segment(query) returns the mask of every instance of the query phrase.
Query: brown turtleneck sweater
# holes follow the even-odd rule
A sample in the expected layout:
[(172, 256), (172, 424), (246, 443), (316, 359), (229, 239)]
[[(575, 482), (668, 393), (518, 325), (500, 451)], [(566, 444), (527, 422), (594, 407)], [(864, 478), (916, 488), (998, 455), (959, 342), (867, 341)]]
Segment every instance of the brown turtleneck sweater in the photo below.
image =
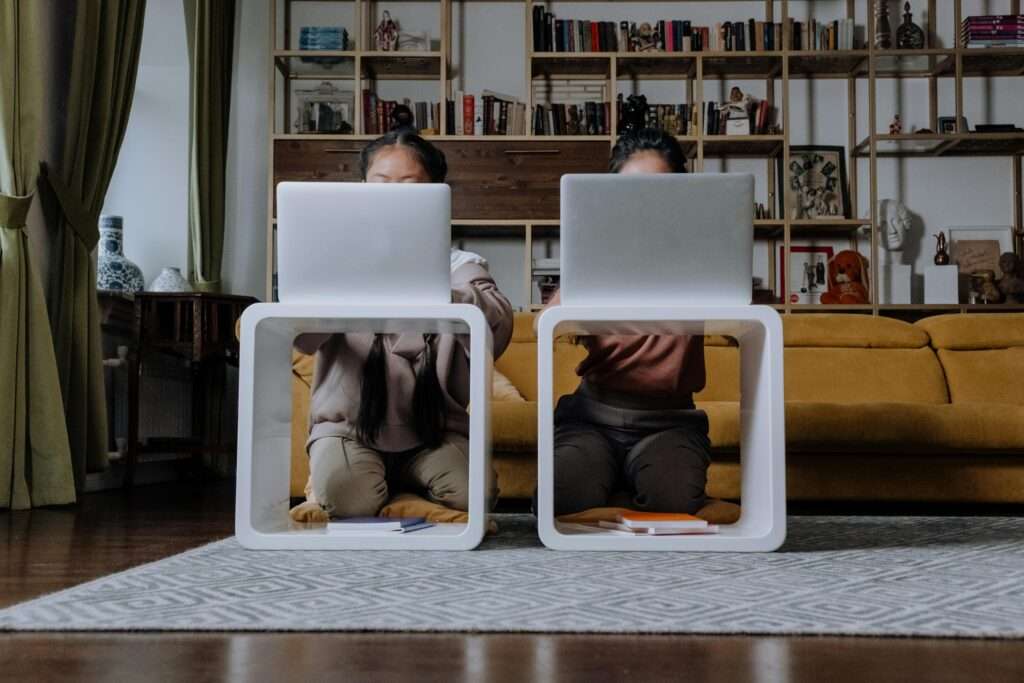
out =
[[(371, 333), (305, 334), (296, 338), (293, 346), (304, 353), (316, 354), (310, 408), (310, 434), (306, 448), (318, 439), (330, 436), (354, 437), (360, 403), (362, 370), (375, 336)], [(413, 425), (412, 406), (416, 373), (422, 361), (425, 337), (420, 333), (383, 334), (388, 392), (388, 402), (384, 427), (375, 443), (366, 445), (388, 452), (399, 452), (417, 448), (420, 444)], [(468, 303), (478, 306), (483, 312), (492, 332), (494, 358), (499, 357), (509, 344), (512, 332), (512, 312), (510, 303), (500, 291), (488, 271), (478, 263), (465, 263), (452, 272), (452, 299), (454, 303)], [(437, 372), (447, 405), (447, 430), (468, 436), (469, 368), (469, 339), (464, 335), (441, 334), (432, 336)]]
[[(581, 390), (591, 398), (618, 407), (636, 409), (680, 409), (693, 408), (693, 394), (703, 389), (706, 381), (703, 336), (612, 335), (582, 336), (579, 341), (589, 353), (575, 370), (584, 381)], [(559, 305), (561, 296), (557, 293), (548, 305)]]

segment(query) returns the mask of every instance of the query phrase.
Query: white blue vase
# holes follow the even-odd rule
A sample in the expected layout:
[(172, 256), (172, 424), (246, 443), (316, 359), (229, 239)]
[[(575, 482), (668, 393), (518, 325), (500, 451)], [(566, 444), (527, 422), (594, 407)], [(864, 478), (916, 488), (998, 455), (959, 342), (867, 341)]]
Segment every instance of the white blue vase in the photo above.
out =
[(119, 291), (131, 293), (142, 291), (145, 285), (142, 270), (123, 255), (123, 234), (122, 217), (113, 215), (101, 215), (99, 223), (100, 236), (97, 257), (97, 289)]
[(149, 291), (156, 292), (174, 292), (185, 293), (193, 291), (190, 285), (177, 267), (165, 267), (154, 281), (149, 285)]

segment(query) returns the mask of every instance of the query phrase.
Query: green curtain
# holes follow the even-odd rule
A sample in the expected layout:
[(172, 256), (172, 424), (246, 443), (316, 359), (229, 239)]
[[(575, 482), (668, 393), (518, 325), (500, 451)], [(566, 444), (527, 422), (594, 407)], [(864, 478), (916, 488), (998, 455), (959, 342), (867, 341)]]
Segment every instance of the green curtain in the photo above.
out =
[(235, 0), (183, 0), (190, 61), (190, 120), (188, 213), (189, 217), (189, 248), (190, 278), (196, 291), (219, 292), (221, 287), (221, 271), (224, 237), (225, 189), (225, 170), (229, 121), (233, 51)]
[(34, 506), (70, 503), (76, 501), (70, 453), (47, 310), (39, 277), (32, 263), (24, 229), (36, 180), (44, 71), (39, 67), (38, 52), (50, 37), (31, 20), (30, 0), (0, 0), (0, 392), (0, 508), (22, 509)]
[(43, 176), (59, 207), (52, 230), (56, 236), (55, 254), (50, 291), (50, 313), (76, 485), (81, 490), (88, 472), (103, 471), (107, 466), (107, 421), (95, 265), (91, 255), (98, 241), (98, 219), (116, 163), (133, 100), (143, 26), (145, 0), (91, 0), (77, 5), (62, 158), (58, 165), (43, 166)]

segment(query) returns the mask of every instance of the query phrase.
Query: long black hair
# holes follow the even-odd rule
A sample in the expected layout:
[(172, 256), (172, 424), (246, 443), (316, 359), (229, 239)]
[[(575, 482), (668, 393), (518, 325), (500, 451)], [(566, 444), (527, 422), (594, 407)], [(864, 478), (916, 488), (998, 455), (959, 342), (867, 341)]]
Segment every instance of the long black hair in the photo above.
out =
[(672, 173), (687, 173), (687, 168), (685, 155), (677, 139), (672, 135), (660, 129), (652, 128), (644, 128), (635, 132), (622, 134), (617, 141), (613, 149), (609, 164), (609, 170), (613, 173), (618, 173), (633, 155), (644, 152), (656, 152), (665, 161)]
[[(415, 431), (423, 446), (433, 448), (440, 445), (445, 431), (447, 414), (444, 394), (436, 372), (435, 335), (424, 334), (424, 347), (420, 364), (416, 374), (412, 408)], [(360, 405), (356, 428), (356, 436), (363, 444), (372, 445), (380, 435), (387, 415), (388, 393), (385, 348), (382, 334), (376, 334), (362, 371)], [(432, 182), (444, 182), (447, 172), (447, 164), (443, 153), (409, 128), (399, 128), (374, 140), (363, 149), (360, 156), (360, 170), (364, 182), (374, 157), (381, 149), (393, 146), (404, 146), (412, 151)]]

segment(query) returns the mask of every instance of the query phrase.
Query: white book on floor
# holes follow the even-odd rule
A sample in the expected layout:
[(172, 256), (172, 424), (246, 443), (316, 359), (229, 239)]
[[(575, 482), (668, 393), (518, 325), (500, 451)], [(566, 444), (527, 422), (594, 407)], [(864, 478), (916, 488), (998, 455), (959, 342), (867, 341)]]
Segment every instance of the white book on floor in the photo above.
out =
[(625, 524), (608, 521), (600, 521), (599, 526), (603, 529), (616, 533), (624, 535), (644, 536), (667, 535), (691, 535), (714, 534), (718, 533), (719, 529), (718, 525), (706, 525), (702, 527), (682, 528), (666, 528), (629, 526)]
[(351, 517), (333, 519), (327, 523), (327, 532), (334, 534), (356, 535), (406, 533), (434, 526), (422, 517)]

